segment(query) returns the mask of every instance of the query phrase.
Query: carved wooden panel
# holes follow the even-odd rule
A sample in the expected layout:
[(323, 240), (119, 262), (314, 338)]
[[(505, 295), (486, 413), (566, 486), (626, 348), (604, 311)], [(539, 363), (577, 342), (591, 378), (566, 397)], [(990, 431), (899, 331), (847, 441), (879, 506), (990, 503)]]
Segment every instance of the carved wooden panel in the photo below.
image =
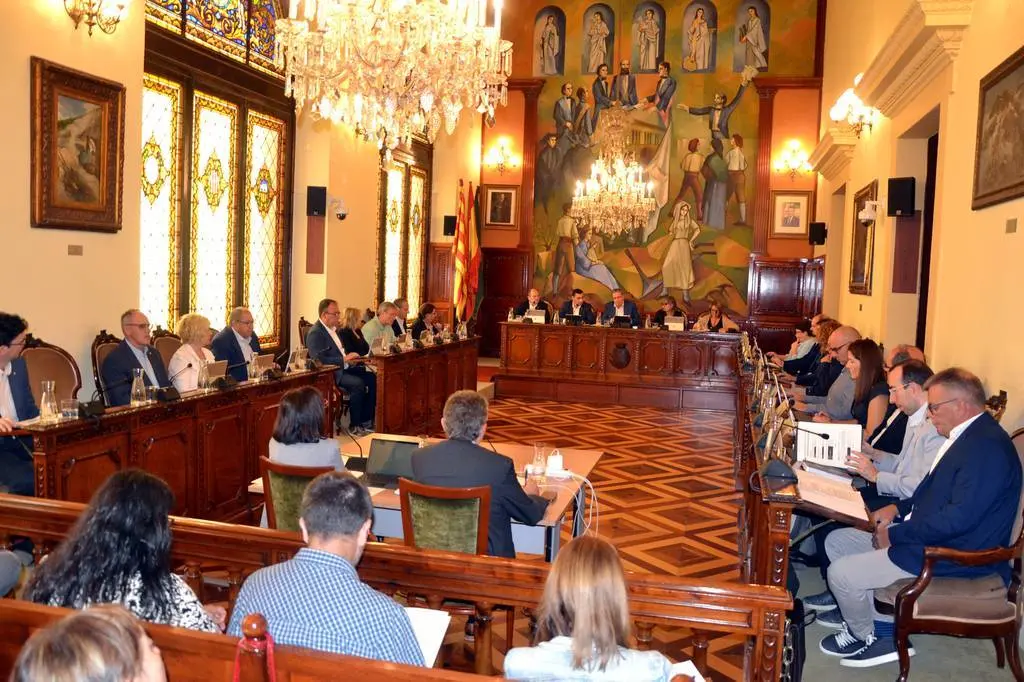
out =
[(427, 279), (427, 286), (426, 299), (436, 305), (440, 303), (451, 303), (453, 292), (454, 264), (452, 243), (431, 243), (428, 248)]
[(125, 467), (131, 449), (126, 433), (122, 436), (107, 437), (80, 443), (62, 449), (54, 472), (60, 480), (54, 482), (59, 487), (52, 492), (69, 501), (88, 502), (96, 490), (111, 474)]
[(421, 371), (410, 371), (406, 374), (407, 388), (407, 403), (406, 407), (408, 420), (413, 424), (421, 424), (426, 422), (428, 418), (428, 411), (427, 392), (429, 385), (429, 377), (427, 372)]
[(168, 484), (175, 496), (174, 515), (196, 516), (195, 500), (191, 499), (191, 493), (195, 488), (192, 480), (195, 475), (194, 464), (189, 455), (193, 448), (194, 432), (194, 421), (190, 419), (180, 419), (144, 427), (133, 435), (130, 466), (141, 468), (163, 479)]
[(727, 378), (736, 377), (738, 373), (738, 360), (735, 346), (729, 345), (716, 345), (711, 346), (711, 354), (710, 371), (713, 376)]
[(200, 475), (204, 482), (203, 514), (208, 518), (223, 518), (237, 513), (244, 508), (249, 481), (245, 459), (241, 457), (224, 457), (223, 453), (236, 449), (239, 443), (247, 443), (245, 410), (235, 406), (207, 414), (199, 434)]
[(428, 386), (427, 398), (428, 402), (428, 422), (440, 424), (444, 403), (447, 398), (447, 364), (443, 355), (435, 354), (429, 358), (427, 364)]
[(639, 360), (641, 373), (661, 373), (670, 374), (672, 371), (672, 357), (670, 348), (660, 340), (640, 340), (640, 358)]
[(581, 370), (594, 371), (600, 370), (602, 337), (595, 335), (575, 336), (573, 351), (573, 368)]
[(507, 361), (509, 366), (522, 367), (527, 367), (532, 366), (534, 354), (533, 347), (536, 340), (536, 334), (530, 332), (533, 330), (523, 331), (519, 330), (508, 333), (508, 344)]
[(751, 265), (750, 299), (749, 303), (751, 315), (787, 315), (798, 316), (802, 314), (801, 297), (801, 288), (804, 264), (800, 259), (774, 259), (760, 258), (754, 260)]
[(397, 368), (393, 371), (378, 373), (378, 403), (377, 412), (378, 418), (376, 422), (377, 428), (383, 433), (400, 433), (407, 422), (406, 408), (408, 401), (407, 387), (408, 375), (406, 370)]
[(568, 361), (569, 337), (566, 335), (544, 335), (540, 341), (540, 367), (545, 369), (558, 368), (568, 368)]
[(636, 335), (614, 331), (609, 331), (605, 340), (604, 358), (605, 362), (604, 368), (607, 375), (636, 374), (639, 362)]
[(482, 336), (480, 354), (487, 356), (498, 356), (500, 351), (500, 332), (499, 323), (507, 319), (508, 309), (515, 306), (525, 299), (530, 287), (530, 276), (533, 257), (531, 249), (500, 249), (488, 248), (482, 250), (482, 270), (481, 274), (483, 290), (487, 293), (478, 312), (479, 322), (476, 333)]
[(703, 374), (703, 369), (704, 365), (702, 355), (702, 350), (699, 346), (693, 345), (679, 345), (676, 354), (675, 370), (677, 374), (696, 376)]

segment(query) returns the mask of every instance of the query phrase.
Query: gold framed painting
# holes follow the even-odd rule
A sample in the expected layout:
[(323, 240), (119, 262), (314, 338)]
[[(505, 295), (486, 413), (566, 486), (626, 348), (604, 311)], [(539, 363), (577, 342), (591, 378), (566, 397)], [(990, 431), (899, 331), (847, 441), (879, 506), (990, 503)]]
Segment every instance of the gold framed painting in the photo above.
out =
[(972, 200), (972, 210), (976, 210), (1024, 196), (1024, 165), (1020, 162), (1024, 154), (1024, 128), (1021, 124), (1019, 112), (1024, 108), (1024, 46), (981, 79), (980, 83), (979, 102)]
[(799, 239), (807, 237), (809, 224), (813, 219), (814, 202), (813, 192), (809, 190), (789, 190), (785, 191), (775, 190), (772, 194), (772, 216), (770, 238), (795, 238)]
[(485, 226), (490, 228), (507, 229), (517, 229), (518, 205), (518, 197), (519, 187), (514, 185), (483, 185), (484, 207)]
[(851, 266), (849, 280), (849, 291), (854, 294), (871, 295), (872, 291), (874, 236), (875, 221), (864, 224), (858, 217), (859, 213), (866, 207), (866, 201), (877, 201), (878, 187), (878, 181), (874, 180), (856, 193), (854, 197), (852, 214), (853, 228), (853, 242), (851, 252)]
[(124, 145), (125, 89), (122, 84), (102, 79), (33, 56), (31, 60), (31, 121), (32, 131), (31, 184), (32, 206), (31, 222), (33, 227), (115, 232), (122, 228), (122, 208)]

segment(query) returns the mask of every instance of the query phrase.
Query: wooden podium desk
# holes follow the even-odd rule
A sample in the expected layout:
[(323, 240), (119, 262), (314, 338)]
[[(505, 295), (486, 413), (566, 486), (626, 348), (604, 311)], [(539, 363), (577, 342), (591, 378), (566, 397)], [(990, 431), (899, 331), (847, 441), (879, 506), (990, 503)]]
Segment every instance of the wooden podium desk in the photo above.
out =
[(476, 390), (479, 337), (466, 339), (389, 355), (370, 356), (369, 361), (377, 373), (377, 400), (375, 416), (376, 432), (383, 433), (414, 435), (428, 434), (440, 431), (440, 422), (445, 401), (454, 391), (466, 389)]
[(551, 400), (616, 404), (681, 409), (703, 409), (736, 412), (740, 381), (739, 364), (740, 334), (672, 332), (655, 329), (620, 329), (608, 327), (513, 323), (501, 322), (501, 366), (494, 378), (496, 397), (529, 397)]
[(176, 503), (172, 514), (212, 520), (231, 521), (248, 515), (247, 485), (259, 473), (258, 458), (267, 454), (281, 398), (290, 389), (311, 385), (318, 387), (325, 396), (328, 429), (337, 408), (332, 387), (335, 367), (329, 366), (318, 370), (289, 374), (280, 380), (242, 383), (228, 391), (205, 394), (193, 391), (174, 403), (159, 403), (137, 408), (111, 408), (100, 418), (63, 421), (53, 425), (32, 424), (23, 429), (34, 438), (35, 496), (86, 503), (104, 480), (117, 470), (139, 467), (164, 479), (175, 493)]

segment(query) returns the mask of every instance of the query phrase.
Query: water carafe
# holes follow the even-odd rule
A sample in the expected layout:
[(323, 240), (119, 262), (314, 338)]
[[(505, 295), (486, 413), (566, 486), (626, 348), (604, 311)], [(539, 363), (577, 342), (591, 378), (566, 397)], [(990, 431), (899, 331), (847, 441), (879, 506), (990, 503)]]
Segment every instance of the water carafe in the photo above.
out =
[(46, 424), (56, 423), (59, 419), (60, 415), (55, 393), (55, 381), (49, 380), (41, 381), (42, 391), (39, 404), (40, 422)]
[(143, 368), (133, 369), (133, 379), (131, 387), (130, 404), (133, 407), (145, 406), (148, 402), (144, 373)]

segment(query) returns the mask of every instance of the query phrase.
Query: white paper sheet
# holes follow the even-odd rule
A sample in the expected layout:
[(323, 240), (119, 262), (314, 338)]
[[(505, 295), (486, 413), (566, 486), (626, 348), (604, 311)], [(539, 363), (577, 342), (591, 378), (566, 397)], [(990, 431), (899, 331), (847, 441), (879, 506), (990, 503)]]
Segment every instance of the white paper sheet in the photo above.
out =
[(413, 630), (424, 657), (425, 662), (427, 667), (432, 667), (442, 644), (451, 619), (450, 615), (444, 611), (414, 607), (404, 607), (410, 619)]
[(798, 421), (796, 435), (796, 457), (798, 461), (808, 461), (823, 465), (839, 468), (847, 468), (846, 463), (850, 452), (860, 450), (862, 442), (862, 428), (857, 424), (843, 424), (821, 423), (809, 421)]
[(670, 669), (670, 673), (673, 677), (677, 675), (687, 675), (693, 678), (694, 682), (706, 682), (700, 674), (693, 663), (690, 661), (685, 661), (674, 664)]
[(846, 482), (840, 481), (835, 477), (815, 471), (808, 471), (797, 467), (798, 487), (800, 496), (803, 500), (840, 513), (850, 517), (867, 521), (868, 517), (862, 496)]

